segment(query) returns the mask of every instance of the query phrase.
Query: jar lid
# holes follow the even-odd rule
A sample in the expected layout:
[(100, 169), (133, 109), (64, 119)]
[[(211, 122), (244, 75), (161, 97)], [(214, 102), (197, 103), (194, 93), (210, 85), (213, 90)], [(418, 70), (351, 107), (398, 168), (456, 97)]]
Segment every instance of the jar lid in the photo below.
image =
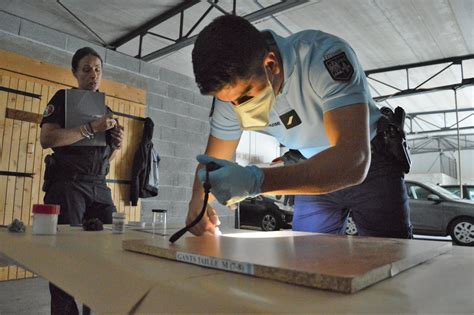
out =
[(168, 211), (165, 209), (152, 209), (152, 212), (165, 213)]
[(32, 213), (47, 214), (59, 214), (60, 212), (60, 205), (48, 204), (34, 204), (33, 206)]
[(113, 212), (112, 215), (113, 217), (118, 218), (125, 218), (125, 213), (121, 212)]

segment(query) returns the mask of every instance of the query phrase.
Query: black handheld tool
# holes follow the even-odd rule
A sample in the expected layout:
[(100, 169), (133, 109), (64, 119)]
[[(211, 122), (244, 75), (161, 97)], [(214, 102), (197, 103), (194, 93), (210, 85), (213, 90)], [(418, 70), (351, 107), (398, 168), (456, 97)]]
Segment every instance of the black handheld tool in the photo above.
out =
[(191, 228), (195, 226), (203, 217), (206, 211), (209, 195), (211, 187), (209, 179), (209, 173), (216, 170), (220, 168), (218, 164), (214, 162), (209, 162), (206, 166), (206, 175), (205, 180), (203, 184), (205, 194), (202, 209), (198, 216), (188, 225), (178, 231), (171, 236), (169, 240), (172, 244), (175, 242)]
[(209, 174), (210, 172), (218, 170), (220, 167), (217, 163), (213, 162), (210, 162), (206, 164), (206, 179), (202, 185), (204, 188), (204, 192), (208, 195), (211, 190), (211, 184), (209, 181)]

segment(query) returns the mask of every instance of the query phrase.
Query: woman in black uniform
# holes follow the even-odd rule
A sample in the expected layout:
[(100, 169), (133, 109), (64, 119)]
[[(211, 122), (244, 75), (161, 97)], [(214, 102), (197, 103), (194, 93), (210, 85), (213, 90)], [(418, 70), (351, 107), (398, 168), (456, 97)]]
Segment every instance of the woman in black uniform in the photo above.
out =
[[(106, 224), (112, 223), (112, 213), (116, 211), (112, 198), (110, 189), (106, 186), (105, 177), (109, 170), (110, 161), (121, 146), (123, 137), (123, 129), (112, 116), (109, 107), (107, 114), (95, 120), (75, 128), (65, 128), (65, 90), (60, 90), (53, 97), (45, 109), (41, 123), (40, 141), (43, 148), (52, 148), (54, 153), (45, 159), (46, 166), (45, 179), (43, 188), (45, 192), (44, 202), (48, 204), (59, 204), (61, 208), (58, 223), (63, 224), (78, 225), (82, 224), (83, 220), (97, 218)], [(91, 48), (85, 47), (77, 50), (72, 59), (72, 72), (78, 83), (78, 89), (97, 92), (101, 82), (103, 66), (102, 59), (98, 53)], [(50, 283), (51, 301), (51, 314), (79, 314), (74, 298)], [(95, 133), (106, 132), (106, 146), (71, 146), (75, 143), (85, 138), (93, 138)]]

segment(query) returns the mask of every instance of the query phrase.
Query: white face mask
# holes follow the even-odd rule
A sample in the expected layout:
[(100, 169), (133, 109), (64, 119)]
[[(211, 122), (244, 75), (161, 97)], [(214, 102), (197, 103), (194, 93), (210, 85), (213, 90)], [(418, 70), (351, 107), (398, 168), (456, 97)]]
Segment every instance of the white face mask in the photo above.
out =
[(263, 129), (269, 125), (269, 115), (272, 108), (275, 102), (276, 97), (272, 85), (267, 77), (268, 86), (256, 96), (245, 102), (239, 105), (234, 107), (234, 111), (237, 115), (239, 119), (241, 128), (243, 130), (259, 130)]

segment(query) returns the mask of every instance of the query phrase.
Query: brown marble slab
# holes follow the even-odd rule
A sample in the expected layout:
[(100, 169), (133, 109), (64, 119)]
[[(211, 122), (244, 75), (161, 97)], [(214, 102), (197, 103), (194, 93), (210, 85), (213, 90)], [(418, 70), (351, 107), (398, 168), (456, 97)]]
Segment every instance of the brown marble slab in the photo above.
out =
[(223, 270), (310, 287), (348, 293), (353, 293), (380, 281), (394, 276), (400, 272), (419, 264), (451, 249), (451, 243), (440, 242), (345, 236), (280, 231), (263, 233), (259, 232), (231, 234), (218, 236), (186, 237), (171, 245), (165, 237), (142, 240), (124, 240), (121, 246), (126, 250), (217, 269)]

